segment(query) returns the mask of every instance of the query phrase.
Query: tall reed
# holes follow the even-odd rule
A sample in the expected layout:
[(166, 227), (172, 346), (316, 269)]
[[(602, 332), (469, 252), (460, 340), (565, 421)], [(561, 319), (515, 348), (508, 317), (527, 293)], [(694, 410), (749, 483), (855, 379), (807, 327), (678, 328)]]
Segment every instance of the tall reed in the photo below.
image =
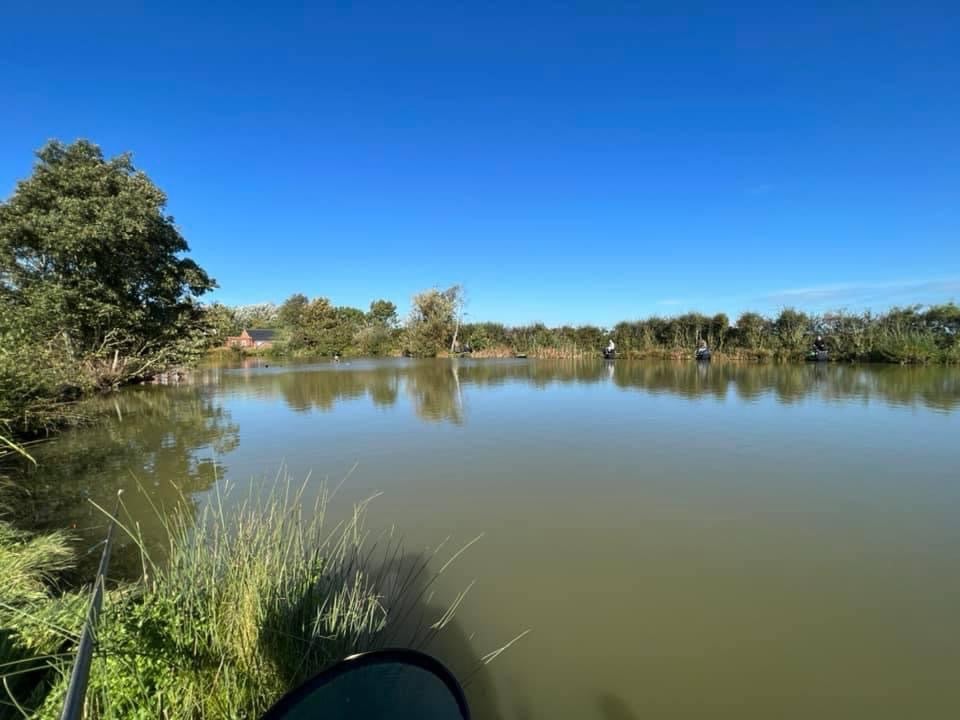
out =
[[(256, 717), (292, 687), (342, 657), (393, 642), (417, 645), (451, 621), (462, 596), (434, 617), (417, 617), (425, 609), (422, 596), (437, 577), (428, 568), (429, 557), (410, 562), (393, 534), (370, 539), (364, 525), (367, 502), (355, 506), (347, 518), (332, 526), (327, 517), (331, 494), (323, 489), (314, 502), (304, 505), (305, 486), (296, 487), (280, 480), (264, 498), (251, 491), (241, 499), (235, 491), (215, 495), (195, 519), (187, 504), (164, 515), (168, 540), (162, 549), (148, 547), (133, 520), (121, 524), (141, 555), (143, 571), (140, 581), (118, 585), (108, 593), (98, 633), (98, 651), (92, 666), (87, 702), (87, 718), (219, 718)], [(29, 602), (18, 608), (6, 601), (0, 614), (0, 637), (7, 637), (18, 658), (28, 655), (46, 663), (46, 690), (7, 686), (7, 707), (17, 706), (42, 718), (55, 718), (62, 704), (75, 641), (82, 621), (83, 605), (70, 596), (66, 617), (53, 623), (45, 607), (53, 600), (38, 587), (40, 566), (30, 565)], [(62, 538), (52, 538), (48, 554), (61, 546)], [(2, 562), (2, 581), (8, 580), (8, 562)], [(8, 675), (12, 665), (0, 669), (0, 676)]]

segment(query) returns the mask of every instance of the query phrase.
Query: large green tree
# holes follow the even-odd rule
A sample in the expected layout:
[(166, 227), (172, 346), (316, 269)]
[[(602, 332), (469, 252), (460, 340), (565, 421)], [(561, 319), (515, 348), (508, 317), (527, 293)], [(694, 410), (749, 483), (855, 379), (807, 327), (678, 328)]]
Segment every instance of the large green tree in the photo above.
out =
[(300, 349), (306, 346), (307, 342), (305, 331), (305, 314), (310, 302), (306, 295), (299, 293), (295, 293), (282, 303), (276, 313), (276, 323), (282, 334), (282, 338), (288, 348), (294, 350)]
[(238, 335), (242, 329), (232, 308), (220, 303), (215, 303), (204, 308), (205, 316), (205, 321), (209, 329), (209, 344), (213, 346), (222, 346), (226, 341), (227, 337)]
[(773, 325), (780, 346), (789, 353), (799, 353), (809, 346), (812, 340), (810, 336), (813, 323), (810, 317), (804, 313), (792, 308), (785, 308), (780, 312)]
[(70, 144), (51, 142), (39, 151), (32, 176), (19, 182), (12, 196), (0, 204), (0, 421), (21, 430), (34, 430), (66, 419), (58, 403), (98, 386), (105, 387), (158, 372), (199, 352), (221, 328), (210, 322), (197, 299), (216, 284), (194, 261), (184, 256), (189, 247), (166, 211), (166, 195), (142, 172), (135, 168), (129, 154), (107, 159), (96, 145), (83, 140)]
[(352, 338), (352, 332), (344, 329), (343, 319), (337, 308), (333, 306), (328, 298), (319, 297), (314, 299), (303, 308), (301, 334), (302, 340), (299, 346), (319, 355), (331, 355), (342, 353)]
[(295, 293), (288, 298), (280, 307), (277, 311), (276, 316), (276, 321), (280, 328), (285, 329), (291, 329), (299, 327), (303, 324), (303, 318), (305, 310), (309, 304), (309, 300), (306, 295), (299, 293)]
[(353, 340), (353, 344), (362, 355), (385, 355), (392, 352), (398, 319), (396, 305), (389, 301), (381, 299), (371, 302), (369, 311), (358, 325)]
[(397, 308), (393, 302), (382, 299), (371, 301), (369, 313), (367, 315), (369, 321), (389, 328), (395, 327), (398, 321)]
[(184, 256), (189, 246), (166, 211), (167, 196), (143, 172), (136, 169), (129, 154), (106, 159), (98, 146), (82, 139), (69, 145), (52, 141), (37, 153), (38, 161), (31, 176), (18, 184), (12, 197), (0, 205), (0, 291), (19, 314), (33, 318), (37, 328), (63, 336), (71, 353), (78, 356), (106, 351), (124, 356), (143, 356), (177, 345), (200, 328), (201, 308), (195, 299), (215, 286), (214, 281), (192, 260)]
[(742, 348), (753, 350), (763, 350), (767, 344), (768, 338), (771, 332), (771, 324), (768, 319), (755, 312), (744, 312), (739, 317), (736, 324), (737, 337)]
[(462, 305), (462, 292), (460, 286), (453, 286), (445, 290), (431, 289), (415, 295), (412, 300), (412, 307), (405, 334), (405, 348), (408, 353), (419, 356), (433, 356), (449, 347), (458, 326), (458, 311)]

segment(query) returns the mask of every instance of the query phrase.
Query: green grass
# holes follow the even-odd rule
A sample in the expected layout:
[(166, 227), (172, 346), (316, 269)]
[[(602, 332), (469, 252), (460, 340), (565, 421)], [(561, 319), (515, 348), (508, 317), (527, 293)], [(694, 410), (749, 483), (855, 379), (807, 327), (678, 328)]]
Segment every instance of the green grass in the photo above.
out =
[[(381, 646), (410, 631), (403, 643), (419, 645), (451, 621), (462, 596), (436, 617), (416, 617), (423, 595), (437, 577), (427, 569), (428, 558), (406, 563), (400, 543), (388, 535), (372, 541), (363, 527), (366, 503), (356, 506), (348, 518), (331, 529), (327, 521), (328, 493), (304, 509), (302, 490), (280, 482), (266, 499), (250, 495), (242, 502), (219, 496), (195, 519), (185, 506), (166, 516), (169, 541), (159, 554), (142, 543), (134, 523), (123, 528), (139, 544), (144, 574), (138, 582), (120, 585), (107, 593), (87, 695), (87, 718), (225, 718), (258, 716), (287, 690), (344, 656)], [(4, 588), (0, 608), (0, 680), (0, 716), (54, 718), (59, 713), (86, 604), (87, 593), (59, 593), (52, 579), (72, 562), (62, 535), (31, 538), (4, 525), (0, 540), (0, 582)]]
[(41, 703), (54, 677), (51, 668), (67, 659), (61, 654), (65, 641), (78, 629), (84, 606), (83, 598), (79, 594), (59, 593), (55, 584), (58, 574), (70, 566), (73, 557), (65, 536), (59, 533), (41, 536), (34, 536), (15, 529), (7, 522), (0, 520), (0, 681), (0, 718), (23, 717), (26, 710)]

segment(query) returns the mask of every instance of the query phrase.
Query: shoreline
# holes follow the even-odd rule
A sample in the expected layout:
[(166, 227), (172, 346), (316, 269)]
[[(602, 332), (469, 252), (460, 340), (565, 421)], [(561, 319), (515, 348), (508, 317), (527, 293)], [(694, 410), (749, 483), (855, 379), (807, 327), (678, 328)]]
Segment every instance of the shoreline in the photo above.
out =
[[(606, 360), (600, 350), (581, 350), (577, 348), (560, 348), (546, 347), (524, 350), (517, 350), (503, 346), (460, 352), (439, 351), (433, 358), (440, 359), (474, 359), (479, 360), (502, 359), (645, 361), (695, 362), (694, 350), (679, 349), (619, 350), (616, 358)], [(807, 357), (808, 351), (790, 352), (738, 348), (732, 351), (712, 350), (710, 362), (759, 365), (772, 364), (804, 364), (811, 362)], [(841, 353), (831, 353), (831, 357), (822, 364), (911, 366), (924, 367), (951, 367), (960, 365), (960, 358), (947, 357), (927, 360), (887, 358), (866, 354), (860, 358)], [(238, 351), (230, 348), (211, 348), (206, 357), (222, 360), (231, 356), (236, 359), (253, 358), (299, 361), (333, 360), (333, 356), (320, 354), (289, 353), (279, 349)], [(344, 360), (375, 360), (408, 358), (415, 359), (430, 359), (430, 356), (410, 356), (397, 352), (380, 355), (345, 352), (339, 357)], [(196, 366), (178, 369), (179, 382), (185, 382)], [(146, 382), (156, 384), (176, 384), (176, 382), (154, 378)]]

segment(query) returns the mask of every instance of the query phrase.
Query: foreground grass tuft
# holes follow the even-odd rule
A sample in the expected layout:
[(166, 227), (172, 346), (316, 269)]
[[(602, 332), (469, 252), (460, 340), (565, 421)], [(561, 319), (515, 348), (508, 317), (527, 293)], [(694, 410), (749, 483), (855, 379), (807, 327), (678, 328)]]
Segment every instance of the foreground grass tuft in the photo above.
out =
[(84, 597), (74, 593), (61, 594), (57, 590), (55, 578), (72, 564), (72, 553), (63, 534), (58, 533), (36, 537), (16, 529), (0, 519), (0, 681), (0, 718), (24, 717), (28, 710), (41, 703), (54, 677), (50, 670), (68, 659), (60, 655), (65, 645), (78, 629), (85, 607)]
[[(87, 718), (225, 718), (258, 716), (288, 689), (344, 656), (379, 646), (407, 623), (420, 598), (409, 596), (432, 584), (424, 560), (405, 567), (399, 545), (388, 538), (370, 542), (363, 525), (366, 503), (359, 505), (345, 521), (330, 529), (326, 521), (327, 493), (304, 509), (301, 491), (281, 483), (267, 499), (248, 498), (227, 511), (228, 500), (219, 496), (195, 519), (186, 507), (167, 516), (169, 543), (159, 554), (142, 543), (135, 524), (123, 529), (138, 542), (143, 561), (143, 579), (111, 590), (106, 597), (87, 697)], [(70, 560), (63, 537), (27, 538), (6, 529), (0, 545), (0, 583), (17, 588), (15, 602), (4, 601), (0, 610), (0, 637), (6, 644), (9, 665), (1, 667), (0, 715), (58, 717), (86, 604), (86, 594), (56, 595), (51, 585), (50, 570), (64, 568)], [(451, 618), (455, 607), (436, 618), (417, 619), (417, 628), (436, 633)], [(32, 674), (10, 674), (30, 657)], [(11, 683), (13, 676), (33, 682)]]

